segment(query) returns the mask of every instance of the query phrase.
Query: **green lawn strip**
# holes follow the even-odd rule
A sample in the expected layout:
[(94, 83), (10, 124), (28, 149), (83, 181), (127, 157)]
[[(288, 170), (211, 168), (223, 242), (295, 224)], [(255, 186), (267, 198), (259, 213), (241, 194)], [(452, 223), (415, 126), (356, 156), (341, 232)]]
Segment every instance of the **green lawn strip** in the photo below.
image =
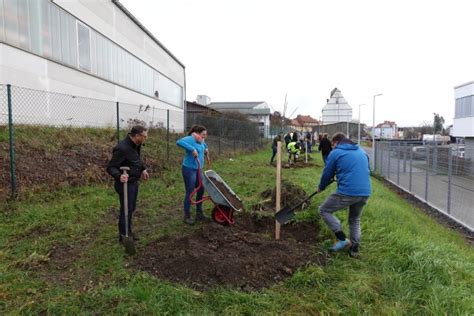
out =
[[(418, 209), (401, 199), (378, 181), (373, 179), (374, 195), (369, 201), (362, 218), (363, 241), (360, 260), (351, 259), (344, 253), (332, 255), (325, 267), (313, 266), (299, 270), (287, 282), (257, 293), (245, 293), (234, 290), (218, 289), (201, 293), (188, 288), (156, 279), (147, 273), (135, 273), (128, 265), (129, 261), (116, 241), (117, 235), (116, 218), (110, 210), (117, 207), (117, 198), (111, 187), (97, 186), (57, 192), (45, 202), (40, 198), (19, 202), (0, 225), (0, 240), (4, 246), (0, 251), (0, 311), (34, 313), (47, 310), (53, 314), (101, 313), (116, 314), (138, 313), (239, 314), (265, 313), (316, 314), (322, 311), (328, 314), (346, 313), (385, 314), (468, 314), (474, 312), (474, 251), (459, 234), (442, 226)], [(136, 227), (142, 234), (141, 246), (166, 234), (183, 234), (189, 229), (181, 224), (182, 214), (183, 187), (180, 170), (175, 169), (162, 173), (161, 178), (142, 184), (140, 191)], [(247, 210), (259, 201), (261, 192), (275, 185), (275, 169), (268, 165), (269, 152), (261, 152), (217, 161), (212, 166), (243, 200)], [(24, 268), (28, 260), (39, 260), (48, 253), (54, 244), (81, 244), (83, 252), (73, 265), (72, 273), (86, 279), (50, 286), (37, 270), (28, 270)], [(309, 193), (315, 190), (322, 168), (283, 169), (283, 178), (299, 184)], [(314, 198), (308, 210), (297, 214), (297, 220), (307, 220), (318, 216), (317, 208), (335, 188), (335, 183)], [(333, 237), (323, 224), (322, 239), (327, 245)], [(347, 231), (347, 211), (337, 213)], [(322, 165), (318, 154), (313, 154), (318, 164)], [(205, 209), (209, 211), (213, 203), (207, 202)], [(92, 231), (93, 238), (85, 238)], [(44, 233), (35, 235), (36, 230)]]

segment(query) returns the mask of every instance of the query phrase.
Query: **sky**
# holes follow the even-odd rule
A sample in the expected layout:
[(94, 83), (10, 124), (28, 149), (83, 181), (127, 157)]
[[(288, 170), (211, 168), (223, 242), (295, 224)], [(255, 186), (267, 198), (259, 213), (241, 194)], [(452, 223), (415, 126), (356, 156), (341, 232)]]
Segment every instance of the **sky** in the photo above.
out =
[(376, 99), (375, 114), (376, 124), (387, 120), (394, 121), (400, 126), (418, 126), (427, 121), (432, 121), (434, 112), (444, 116), (447, 125), (452, 124), (454, 113), (454, 87), (474, 80), (474, 1), (470, 0), (396, 0), (330, 0), (287, 0), (119, 0), (122, 4), (174, 54), (186, 67), (186, 100), (195, 101), (198, 94), (208, 95), (212, 102), (239, 101), (266, 101), (275, 111), (282, 111), (286, 94), (288, 104), (287, 117), (296, 109), (292, 117), (298, 114), (310, 115), (318, 120), (332, 89), (338, 87), (353, 109), (353, 118), (357, 119), (360, 104), (362, 122), (372, 126), (373, 95), (383, 93)]

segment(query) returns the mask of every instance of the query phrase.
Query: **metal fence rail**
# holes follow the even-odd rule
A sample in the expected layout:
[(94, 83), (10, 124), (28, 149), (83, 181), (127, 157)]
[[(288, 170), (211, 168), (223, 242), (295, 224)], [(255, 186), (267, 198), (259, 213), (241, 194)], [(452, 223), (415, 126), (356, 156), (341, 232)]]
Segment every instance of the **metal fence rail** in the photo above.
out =
[[(42, 182), (41, 177), (30, 177), (29, 173), (36, 172), (34, 162), (37, 157), (41, 157), (41, 167), (51, 166), (46, 172), (54, 172), (54, 166), (58, 159), (62, 161), (62, 173), (58, 172), (56, 182), (61, 183), (60, 177), (67, 177), (65, 183), (75, 183), (78, 166), (68, 166), (73, 162), (72, 156), (80, 160), (81, 154), (87, 159), (94, 158), (89, 164), (102, 166), (109, 157), (102, 155), (86, 155), (80, 151), (93, 151), (95, 147), (107, 146), (100, 153), (109, 152), (114, 143), (123, 138), (133, 125), (145, 125), (154, 136), (149, 138), (150, 148), (146, 153), (153, 160), (162, 163), (176, 163), (180, 158), (180, 153), (175, 144), (178, 137), (182, 137), (185, 126), (183, 111), (162, 109), (155, 106), (108, 101), (0, 84), (0, 198), (6, 196), (7, 192), (15, 196), (19, 189), (26, 190)], [(204, 124), (208, 129), (209, 136), (207, 141), (213, 154), (222, 154), (245, 150), (252, 150), (263, 146), (258, 124), (202, 115), (196, 115), (187, 119), (187, 124)], [(74, 148), (68, 148), (64, 137), (86, 137), (98, 128), (104, 131), (94, 139), (98, 143), (76, 140), (70, 142)], [(84, 179), (76, 183), (87, 183), (87, 177), (93, 179), (96, 173), (103, 173), (102, 168), (90, 169), (88, 175), (79, 175)]]
[(449, 216), (470, 230), (474, 230), (474, 148), (468, 148), (460, 144), (451, 144), (447, 145), (431, 144), (427, 145), (419, 144), (408, 144), (401, 142), (376, 142), (375, 153), (375, 171), (389, 181), (412, 194), (441, 212)]

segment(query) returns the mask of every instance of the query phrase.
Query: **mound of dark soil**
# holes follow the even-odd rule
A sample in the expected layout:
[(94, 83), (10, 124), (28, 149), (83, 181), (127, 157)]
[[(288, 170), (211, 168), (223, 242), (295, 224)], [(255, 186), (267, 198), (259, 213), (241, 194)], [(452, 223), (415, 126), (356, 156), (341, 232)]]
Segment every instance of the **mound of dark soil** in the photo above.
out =
[(294, 168), (302, 168), (317, 167), (321, 167), (317, 164), (309, 161), (307, 162), (303, 161), (298, 161), (295, 163), (289, 164), (288, 162), (284, 163), (282, 163), (282, 168), (287, 168), (285, 169)]
[[(289, 181), (283, 180), (281, 184), (281, 209), (285, 208), (289, 208), (293, 207), (308, 197), (308, 194), (299, 186)], [(261, 196), (263, 200), (256, 204), (253, 209), (256, 211), (275, 211), (276, 197), (276, 188), (272, 188), (274, 189), (269, 189), (262, 192)], [(302, 209), (311, 204), (309, 200), (301, 209)]]
[(199, 290), (204, 290), (219, 286), (239, 289), (249, 291), (268, 287), (289, 277), (299, 268), (312, 263), (324, 264), (326, 260), (325, 255), (316, 255), (314, 250), (319, 230), (317, 223), (299, 223), (282, 227), (281, 240), (277, 241), (273, 237), (275, 224), (274, 220), (268, 217), (258, 218), (245, 214), (236, 217), (236, 224), (230, 227), (226, 227), (213, 223), (206, 224), (186, 236), (167, 236), (150, 243), (143, 249), (139, 249), (139, 253), (132, 264), (137, 270), (147, 271), (159, 278), (186, 285)]

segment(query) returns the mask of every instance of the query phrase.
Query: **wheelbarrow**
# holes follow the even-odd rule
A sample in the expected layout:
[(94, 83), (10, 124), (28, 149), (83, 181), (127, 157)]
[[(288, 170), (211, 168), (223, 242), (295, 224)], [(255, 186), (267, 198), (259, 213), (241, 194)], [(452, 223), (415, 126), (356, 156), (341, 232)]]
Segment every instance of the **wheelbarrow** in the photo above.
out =
[[(190, 202), (194, 205), (209, 200), (214, 204), (211, 217), (217, 223), (225, 226), (234, 224), (235, 222), (233, 215), (234, 211), (242, 211), (242, 201), (216, 172), (212, 170), (208, 170), (203, 173), (201, 171), (200, 163), (198, 159), (196, 159), (198, 166), (197, 174), (198, 186), (190, 195)], [(208, 195), (197, 201), (193, 201), (192, 198), (202, 187), (207, 191)], [(233, 197), (231, 202), (226, 196), (223, 191)]]

